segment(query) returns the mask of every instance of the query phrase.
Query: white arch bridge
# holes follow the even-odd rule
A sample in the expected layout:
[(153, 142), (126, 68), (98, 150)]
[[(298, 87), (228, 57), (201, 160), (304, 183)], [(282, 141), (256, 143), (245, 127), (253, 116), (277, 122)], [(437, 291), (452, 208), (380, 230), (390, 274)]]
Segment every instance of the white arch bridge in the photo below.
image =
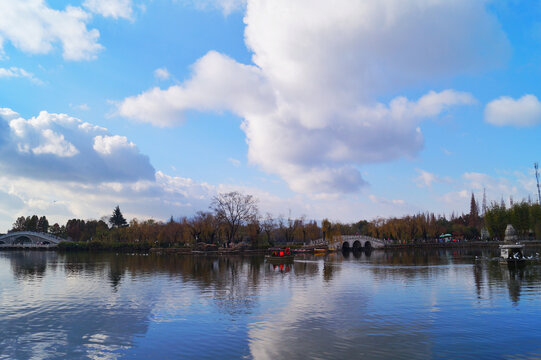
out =
[(46, 247), (56, 247), (59, 242), (68, 240), (52, 235), (53, 234), (25, 231), (21, 232), (12, 232), (2, 236), (0, 236), (0, 247), (19, 247), (23, 248)]
[(375, 238), (367, 236), (359, 235), (345, 235), (340, 236), (333, 237), (333, 244), (337, 250), (358, 250), (365, 249), (363, 250), (374, 249), (379, 249), (383, 248), (386, 244), (385, 240)]

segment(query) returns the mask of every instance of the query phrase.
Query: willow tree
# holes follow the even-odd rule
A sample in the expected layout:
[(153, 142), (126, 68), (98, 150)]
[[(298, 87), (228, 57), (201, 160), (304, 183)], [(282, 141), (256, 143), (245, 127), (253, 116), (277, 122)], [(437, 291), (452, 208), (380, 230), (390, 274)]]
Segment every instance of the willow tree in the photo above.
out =
[(504, 203), (498, 204), (493, 202), (491, 206), (486, 211), (484, 219), (486, 226), (490, 233), (493, 238), (496, 237), (501, 241), (504, 240), (505, 231), (506, 227), (509, 222), (509, 215)]
[(245, 224), (255, 220), (258, 215), (257, 199), (251, 195), (247, 195), (234, 191), (235, 192), (223, 193), (214, 196), (210, 207), (215, 213), (216, 218), (224, 225), (225, 233), (228, 243), (233, 241), (240, 227)]

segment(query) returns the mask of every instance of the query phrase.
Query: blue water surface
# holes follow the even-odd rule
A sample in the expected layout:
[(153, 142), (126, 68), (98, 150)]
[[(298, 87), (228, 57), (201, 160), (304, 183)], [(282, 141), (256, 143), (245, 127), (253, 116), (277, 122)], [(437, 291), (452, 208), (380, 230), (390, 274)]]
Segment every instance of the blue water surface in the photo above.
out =
[(404, 251), (297, 256), (293, 264), (278, 266), (266, 263), (262, 256), (212, 256), (42, 252), (38, 251), (0, 251), (0, 359), (351, 359), (541, 359), (541, 264), (534, 262), (520, 269), (510, 268), (493, 260), (493, 251), (456, 250)]

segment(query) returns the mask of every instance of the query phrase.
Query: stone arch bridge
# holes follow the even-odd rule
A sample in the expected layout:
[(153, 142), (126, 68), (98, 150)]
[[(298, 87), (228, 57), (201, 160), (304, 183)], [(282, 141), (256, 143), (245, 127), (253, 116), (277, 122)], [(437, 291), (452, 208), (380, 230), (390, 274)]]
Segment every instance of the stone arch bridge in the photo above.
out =
[(376, 249), (383, 248), (386, 244), (384, 240), (371, 237), (367, 236), (357, 235), (350, 235), (346, 236), (341, 236), (333, 239), (337, 245), (337, 249), (345, 250), (349, 249), (353, 250), (362, 249)]
[(26, 231), (20, 232), (12, 232), (2, 236), (0, 236), (0, 247), (53, 247), (57, 246), (59, 242), (68, 240), (50, 234)]
[(375, 238), (367, 236), (359, 235), (334, 236), (332, 242), (327, 242), (322, 239), (314, 242), (316, 244), (326, 244), (339, 250), (357, 250), (378, 249), (383, 248), (386, 244), (385, 240)]

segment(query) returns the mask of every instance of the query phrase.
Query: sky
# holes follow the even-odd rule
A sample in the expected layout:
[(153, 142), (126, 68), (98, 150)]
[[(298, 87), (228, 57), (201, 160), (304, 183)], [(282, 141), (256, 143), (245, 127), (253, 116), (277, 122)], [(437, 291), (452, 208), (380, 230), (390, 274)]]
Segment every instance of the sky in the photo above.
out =
[(257, 197), (261, 214), (346, 222), (427, 212), (449, 215), (468, 212), (472, 192), (480, 203), (485, 191), (487, 201), (538, 199), (533, 164), (540, 160), (541, 86), (541, 1), (487, 0), (71, 0), (0, 0), (0, 232), (9, 230), (18, 216), (46, 215), (50, 222), (65, 223), (69, 218), (100, 219), (119, 205), (126, 218), (166, 220), (208, 211), (211, 199), (219, 193), (237, 191)]

